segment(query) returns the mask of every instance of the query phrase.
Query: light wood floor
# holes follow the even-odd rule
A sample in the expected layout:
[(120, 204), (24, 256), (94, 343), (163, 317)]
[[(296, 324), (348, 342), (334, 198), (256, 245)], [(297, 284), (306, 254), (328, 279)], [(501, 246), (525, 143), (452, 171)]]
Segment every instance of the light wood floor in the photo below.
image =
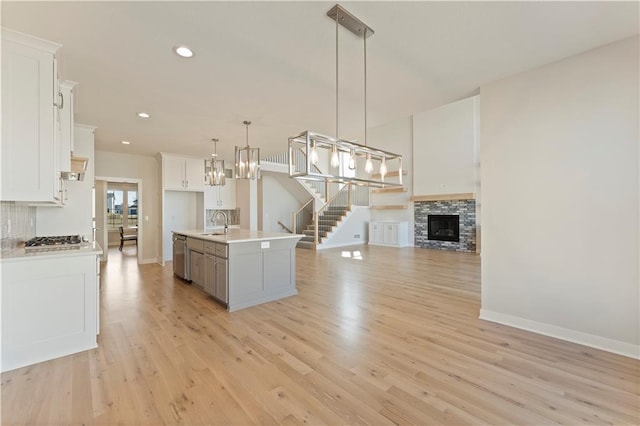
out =
[(277, 424), (574, 424), (639, 424), (639, 363), (635, 360), (479, 320), (479, 259), (476, 255), (414, 248), (400, 249), (360, 246), (361, 259), (342, 256), (342, 250), (310, 251), (297, 249), (298, 296), (229, 314), (197, 289), (173, 278), (170, 264), (136, 266), (134, 249), (113, 253), (103, 273), (102, 298), (102, 330), (98, 349), (2, 374), (2, 424)]

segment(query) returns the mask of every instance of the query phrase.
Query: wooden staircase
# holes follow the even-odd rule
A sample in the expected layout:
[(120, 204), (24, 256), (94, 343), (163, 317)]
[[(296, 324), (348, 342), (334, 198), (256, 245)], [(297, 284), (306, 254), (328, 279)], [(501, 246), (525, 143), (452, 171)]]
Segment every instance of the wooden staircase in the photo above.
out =
[[(350, 210), (350, 206), (330, 206), (319, 214), (318, 219), (318, 241), (320, 245), (323, 239), (337, 227), (342, 220), (346, 217)], [(303, 232), (305, 236), (298, 242), (297, 247), (301, 248), (312, 249), (316, 248), (314, 241), (315, 223), (312, 222), (311, 224), (307, 225)]]

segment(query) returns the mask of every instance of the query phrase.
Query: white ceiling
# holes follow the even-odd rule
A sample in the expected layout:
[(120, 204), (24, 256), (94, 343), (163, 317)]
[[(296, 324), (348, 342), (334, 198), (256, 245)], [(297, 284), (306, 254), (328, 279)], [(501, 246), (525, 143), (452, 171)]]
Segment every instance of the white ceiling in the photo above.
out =
[[(76, 122), (98, 126), (95, 149), (149, 155), (162, 151), (207, 156), (211, 150), (210, 138), (219, 138), (218, 151), (230, 161), (235, 144), (245, 145), (244, 119), (251, 119), (250, 145), (261, 147), (263, 155), (286, 151), (288, 137), (307, 129), (335, 135), (335, 22), (325, 15), (335, 2), (2, 2), (2, 25), (63, 44), (60, 77), (80, 82)], [(368, 40), (368, 123), (371, 127), (474, 94), (480, 85), (639, 33), (638, 2), (345, 2), (341, 4), (376, 31)], [(342, 138), (359, 138), (363, 130), (363, 48), (361, 39), (340, 28), (340, 132)], [(173, 45), (188, 44), (197, 54), (187, 61), (172, 53)], [(147, 111), (153, 116), (145, 121), (135, 116), (137, 111)], [(130, 146), (121, 145), (120, 140), (132, 141)]]

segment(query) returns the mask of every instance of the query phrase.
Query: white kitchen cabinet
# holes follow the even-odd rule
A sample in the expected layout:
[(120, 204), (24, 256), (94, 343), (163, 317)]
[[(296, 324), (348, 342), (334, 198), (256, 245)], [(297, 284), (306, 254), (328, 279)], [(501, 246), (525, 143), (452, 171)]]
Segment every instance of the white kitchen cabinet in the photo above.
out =
[(380, 221), (376, 222), (370, 222), (369, 227), (369, 244), (393, 246), (400, 247), (404, 247), (408, 245), (408, 222), (403, 222)]
[(369, 243), (375, 244), (380, 243), (384, 241), (384, 228), (383, 224), (375, 222), (370, 222), (369, 227)]
[(71, 171), (71, 154), (74, 149), (74, 93), (77, 83), (72, 81), (65, 80), (60, 82), (59, 87), (59, 107), (57, 112), (56, 147), (55, 149), (58, 155), (58, 159), (56, 171), (65, 172)]
[(56, 166), (58, 159), (55, 149), (57, 104), (59, 97), (56, 91), (56, 53), (61, 45), (19, 33), (2, 29), (2, 120), (1, 163), (2, 167), (0, 199), (10, 201), (45, 202), (56, 202), (60, 196)]
[(81, 249), (76, 252), (36, 255), (2, 261), (2, 315), (2, 371), (7, 371), (97, 347), (98, 320), (99, 316), (98, 283), (98, 263), (95, 258), (100, 254), (100, 250)]
[(202, 159), (187, 157), (171, 154), (166, 154), (162, 153), (162, 160), (163, 186), (165, 190), (190, 191), (204, 191), (205, 187), (204, 180), (204, 160)]
[(236, 183), (235, 179), (227, 178), (224, 186), (205, 186), (204, 190), (205, 204), (205, 209), (213, 209), (232, 210), (236, 208)]

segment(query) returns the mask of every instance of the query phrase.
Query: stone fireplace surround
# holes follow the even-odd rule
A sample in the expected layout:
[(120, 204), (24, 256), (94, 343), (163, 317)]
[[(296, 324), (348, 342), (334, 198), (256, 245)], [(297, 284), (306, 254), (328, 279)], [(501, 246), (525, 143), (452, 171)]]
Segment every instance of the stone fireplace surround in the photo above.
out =
[[(414, 220), (415, 246), (424, 248), (428, 248), (468, 252), (476, 252), (476, 209), (475, 200), (471, 198), (467, 199), (455, 199), (419, 200), (417, 196), (414, 202)], [(460, 219), (459, 228), (460, 242), (428, 240), (428, 215), (459, 215)]]

